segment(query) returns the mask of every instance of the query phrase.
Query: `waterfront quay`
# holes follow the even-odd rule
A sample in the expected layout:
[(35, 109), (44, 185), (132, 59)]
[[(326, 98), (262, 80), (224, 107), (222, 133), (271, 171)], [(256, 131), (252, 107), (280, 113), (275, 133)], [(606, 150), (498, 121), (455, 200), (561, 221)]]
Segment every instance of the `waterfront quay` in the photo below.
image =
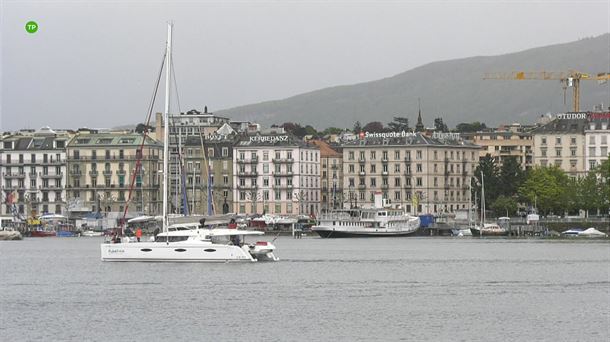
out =
[[(171, 121), (180, 125), (170, 126), (170, 212), (178, 214), (208, 214), (211, 207), (213, 214), (232, 213), (243, 215), (308, 216), (312, 218), (334, 209), (372, 206), (375, 194), (381, 194), (385, 204), (413, 215), (431, 215), (438, 218), (451, 217), (470, 207), (480, 208), (481, 174), (485, 179), (487, 208), (498, 216), (514, 216), (519, 210), (547, 215), (591, 217), (608, 215), (610, 204), (608, 154), (610, 113), (605, 111), (570, 113), (543, 117), (534, 124), (510, 124), (464, 132), (437, 127), (425, 127), (421, 112), (415, 129), (393, 122), (391, 126), (401, 127), (399, 131), (370, 126), (307, 132), (294, 122), (265, 128), (255, 122), (237, 121), (208, 112), (207, 108), (171, 115)], [(65, 216), (72, 223), (89, 219), (107, 219), (105, 226), (118, 226), (123, 220), (143, 215), (160, 215), (162, 185), (161, 178), (163, 122), (158, 114), (157, 121), (149, 127), (134, 130), (62, 129), (43, 128), (2, 133), (0, 140), (0, 215), (22, 225), (45, 214)], [(517, 232), (537, 234), (523, 225)], [(553, 184), (546, 183), (550, 176)]]

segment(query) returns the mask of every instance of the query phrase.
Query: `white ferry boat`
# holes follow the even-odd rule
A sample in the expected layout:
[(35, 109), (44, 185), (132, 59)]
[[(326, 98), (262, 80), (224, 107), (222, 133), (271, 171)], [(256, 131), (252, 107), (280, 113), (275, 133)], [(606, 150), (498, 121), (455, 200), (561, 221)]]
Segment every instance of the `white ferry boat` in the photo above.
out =
[(376, 207), (372, 208), (363, 208), (334, 210), (326, 214), (321, 214), (318, 224), (311, 229), (323, 238), (364, 237), (368, 237), (403, 236), (415, 233), (420, 228), (420, 221), (419, 217), (410, 215), (406, 213), (401, 209), (383, 208), (381, 204), (381, 195), (376, 195)]

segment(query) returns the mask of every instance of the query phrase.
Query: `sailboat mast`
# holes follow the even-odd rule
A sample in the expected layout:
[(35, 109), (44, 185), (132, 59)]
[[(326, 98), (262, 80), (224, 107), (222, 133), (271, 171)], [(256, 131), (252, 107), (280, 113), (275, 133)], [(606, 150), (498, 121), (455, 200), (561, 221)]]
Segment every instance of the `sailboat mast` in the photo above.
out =
[(472, 225), (472, 202), (472, 178), (470, 178), (469, 185), (469, 198), (468, 213), (467, 218), (468, 216), (468, 227), (470, 228)]
[(166, 57), (165, 63), (166, 69), (165, 99), (164, 116), (164, 149), (163, 172), (163, 232), (167, 232), (168, 224), (168, 215), (167, 211), (168, 205), (168, 192), (169, 160), (169, 124), (170, 98), (171, 65), (172, 37), (172, 33), (173, 23), (168, 21), (167, 32)]
[(481, 195), (481, 214), (480, 233), (480, 237), (484, 236), (483, 235), (483, 231), (485, 222), (485, 203), (484, 184), (484, 176), (482, 170), (481, 173), (481, 182), (482, 186)]

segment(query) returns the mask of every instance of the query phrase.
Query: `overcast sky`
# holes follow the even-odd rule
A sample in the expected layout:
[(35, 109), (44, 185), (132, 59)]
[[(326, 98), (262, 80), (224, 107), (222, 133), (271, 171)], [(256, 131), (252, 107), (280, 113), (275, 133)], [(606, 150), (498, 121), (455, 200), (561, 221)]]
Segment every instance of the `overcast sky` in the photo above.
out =
[[(107, 127), (143, 122), (164, 49), (167, 20), (174, 20), (174, 62), (181, 111), (208, 106), (211, 111), (257, 102), (282, 98), (325, 87), (367, 81), (391, 76), (430, 62), (479, 55), (494, 55), (600, 35), (610, 31), (610, 0), (588, 1), (312, 1), (54, 1), (0, 0), (2, 58), (1, 65), (0, 131), (49, 126), (54, 128)], [(27, 34), (25, 24), (32, 19), (41, 26), (36, 34)], [(159, 96), (156, 110), (162, 110), (163, 96)]]

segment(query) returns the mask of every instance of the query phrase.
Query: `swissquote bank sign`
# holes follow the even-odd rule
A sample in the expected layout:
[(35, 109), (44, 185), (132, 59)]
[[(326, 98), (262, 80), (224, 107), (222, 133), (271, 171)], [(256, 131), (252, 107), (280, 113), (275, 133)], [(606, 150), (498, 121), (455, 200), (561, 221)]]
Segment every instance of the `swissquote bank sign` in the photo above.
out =
[[(418, 133), (404, 131), (398, 132), (370, 132), (362, 132), (358, 135), (360, 139), (376, 138), (394, 138), (411, 137), (415, 137)], [(460, 140), (461, 138), (460, 133), (446, 132), (433, 132), (431, 137), (435, 139), (446, 140)]]

